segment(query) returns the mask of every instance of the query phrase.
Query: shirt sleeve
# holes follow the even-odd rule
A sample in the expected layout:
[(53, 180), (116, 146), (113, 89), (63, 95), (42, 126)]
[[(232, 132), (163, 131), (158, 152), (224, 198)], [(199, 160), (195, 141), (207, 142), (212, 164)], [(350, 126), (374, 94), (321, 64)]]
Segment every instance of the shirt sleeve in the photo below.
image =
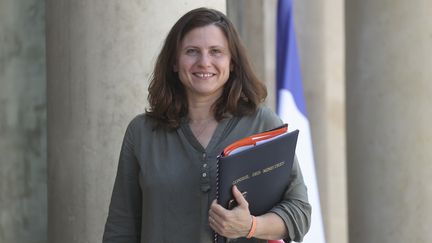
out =
[[(280, 216), (284, 222), (288, 232), (288, 237), (283, 241), (288, 242), (295, 241), (300, 242), (309, 229), (311, 220), (311, 207), (308, 201), (307, 190), (297, 158), (296, 156), (295, 158), (290, 176), (291, 182), (284, 195), (282, 202), (277, 205), (269, 211)], [(283, 121), (272, 111), (267, 107), (260, 107), (259, 112), (259, 119), (263, 126), (263, 130), (266, 130), (274, 128), (283, 124)]]
[(142, 197), (139, 182), (139, 174), (140, 168), (136, 157), (134, 153), (134, 138), (135, 130), (134, 121), (132, 121), (127, 128), (123, 141), (120, 154), (117, 173), (114, 186), (103, 238), (103, 243), (140, 243), (141, 225), (141, 221)]
[(311, 221), (311, 207), (308, 201), (307, 190), (298, 162), (297, 158), (295, 158), (291, 174), (291, 181), (290, 185), (286, 191), (283, 198), (282, 202), (277, 205), (272, 209), (270, 211), (280, 216), (283, 220), (288, 231), (288, 238), (284, 239), (285, 242), (289, 242), (293, 240), (298, 242), (302, 241), (304, 236), (309, 229)]

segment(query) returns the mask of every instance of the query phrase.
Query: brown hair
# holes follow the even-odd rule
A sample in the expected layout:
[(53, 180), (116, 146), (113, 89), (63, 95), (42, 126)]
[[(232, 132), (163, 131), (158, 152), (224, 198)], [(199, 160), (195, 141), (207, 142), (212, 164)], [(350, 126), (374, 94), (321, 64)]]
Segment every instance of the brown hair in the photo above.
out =
[(151, 107), (145, 113), (156, 120), (158, 126), (162, 126), (170, 128), (178, 128), (181, 118), (187, 115), (188, 111), (188, 104), (185, 89), (179, 79), (178, 73), (174, 72), (173, 68), (176, 62), (178, 50), (185, 35), (190, 31), (195, 28), (211, 25), (217, 26), (222, 30), (226, 37), (231, 55), (231, 62), (233, 67), (228, 80), (224, 86), (222, 95), (213, 105), (212, 109), (216, 120), (220, 121), (228, 113), (237, 116), (249, 115), (255, 112), (259, 104), (264, 101), (267, 95), (267, 91), (265, 85), (259, 81), (254, 73), (238, 34), (230, 20), (222, 13), (213, 9), (204, 8), (200, 8), (189, 11), (177, 21), (168, 34), (164, 44), (156, 62), (155, 67), (150, 80), (148, 100)]

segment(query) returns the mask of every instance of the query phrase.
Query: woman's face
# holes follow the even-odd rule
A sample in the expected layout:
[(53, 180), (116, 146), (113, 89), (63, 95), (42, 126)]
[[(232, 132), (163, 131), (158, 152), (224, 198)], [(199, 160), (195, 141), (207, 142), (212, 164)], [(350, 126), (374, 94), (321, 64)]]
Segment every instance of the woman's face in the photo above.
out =
[(174, 67), (174, 71), (178, 72), (181, 83), (185, 86), (188, 98), (212, 97), (216, 99), (222, 94), (223, 88), (229, 77), (231, 62), (231, 55), (226, 37), (220, 28), (214, 25), (205, 26), (193, 29), (186, 34), (183, 39), (179, 51), (176, 65)]

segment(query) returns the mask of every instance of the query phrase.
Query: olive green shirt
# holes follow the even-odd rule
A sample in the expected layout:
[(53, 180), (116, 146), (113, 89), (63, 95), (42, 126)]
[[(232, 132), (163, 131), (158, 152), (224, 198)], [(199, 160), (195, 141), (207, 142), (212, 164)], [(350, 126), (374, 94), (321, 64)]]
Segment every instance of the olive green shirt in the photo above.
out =
[[(120, 155), (118, 169), (102, 243), (211, 243), (214, 239), (214, 233), (209, 226), (208, 219), (209, 206), (215, 198), (216, 192), (216, 169), (217, 157), (226, 146), (241, 138), (279, 126), (283, 123), (269, 108), (259, 107), (254, 115), (241, 117), (230, 116), (220, 121), (207, 147), (203, 148), (191, 131), (186, 118), (182, 120), (180, 127), (176, 130), (154, 129), (154, 121), (144, 114), (135, 117), (128, 126), (124, 139)], [(285, 194), (283, 201), (271, 210), (283, 219), (289, 233), (287, 243), (291, 240), (300, 241), (309, 228), (311, 210), (307, 197), (307, 190), (302, 177), (300, 169), (296, 160), (291, 175), (292, 181)], [(267, 242), (259, 239), (248, 240), (241, 238), (233, 242)]]

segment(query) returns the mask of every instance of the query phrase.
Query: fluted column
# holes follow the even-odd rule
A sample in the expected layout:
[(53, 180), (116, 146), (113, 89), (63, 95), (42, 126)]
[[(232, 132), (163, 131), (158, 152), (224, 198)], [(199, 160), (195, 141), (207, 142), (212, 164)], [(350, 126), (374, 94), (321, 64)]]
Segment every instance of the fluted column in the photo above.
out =
[(46, 243), (47, 222), (46, 157), (46, 96), (44, 16), (44, 1), (38, 0), (19, 1), (15, 0), (1, 0), (0, 5), (0, 243)]
[[(344, 24), (344, 0), (320, 0), (318, 1), (293, 1), (297, 38), (302, 70), (304, 88), (309, 118), (311, 126), (314, 152), (325, 231), (327, 242), (332, 243), (348, 243), (346, 176), (345, 109), (345, 77), (344, 58), (345, 54), (344, 41), (345, 37)], [(252, 59), (255, 68), (260, 78), (264, 80), (268, 88), (269, 94), (267, 101), (268, 106), (274, 107), (276, 95), (275, 86), (275, 47), (277, 0), (229, 0), (227, 6), (229, 15), (238, 29)]]
[(347, 192), (345, 122), (345, 41), (344, 18), (344, 0), (336, 0), (300, 1), (293, 1), (298, 46), (301, 62), (303, 81), (311, 130), (315, 159), (324, 225), (327, 243), (348, 243), (348, 238)]
[(347, 133), (348, 161), (350, 242), (357, 243), (432, 242), (432, 232), (429, 228), (432, 224), (432, 131), (431, 127), (432, 121), (432, 21), (431, 16), (432, 2), (428, 0), (398, 1), (383, 0), (347, 0)]
[(275, 30), (276, 26), (276, 12), (277, 0), (227, 0), (227, 12), (228, 16), (236, 27), (247, 50), (247, 54), (251, 60), (254, 69), (259, 79), (265, 83), (268, 91), (268, 95), (265, 102), (270, 108), (275, 109), (276, 103), (276, 60), (275, 56), (276, 40)]
[(127, 124), (137, 114), (143, 112), (146, 104), (147, 88), (148, 81), (156, 56), (169, 29), (182, 14), (195, 7), (207, 6), (225, 10), (225, 0), (202, 1), (194, 0), (184, 1), (172, 0), (166, 1), (150, 0), (136, 1), (68, 0), (46, 0), (48, 104), (48, 237), (50, 243), (64, 242), (100, 242), (106, 217), (116, 169), (121, 142)]

